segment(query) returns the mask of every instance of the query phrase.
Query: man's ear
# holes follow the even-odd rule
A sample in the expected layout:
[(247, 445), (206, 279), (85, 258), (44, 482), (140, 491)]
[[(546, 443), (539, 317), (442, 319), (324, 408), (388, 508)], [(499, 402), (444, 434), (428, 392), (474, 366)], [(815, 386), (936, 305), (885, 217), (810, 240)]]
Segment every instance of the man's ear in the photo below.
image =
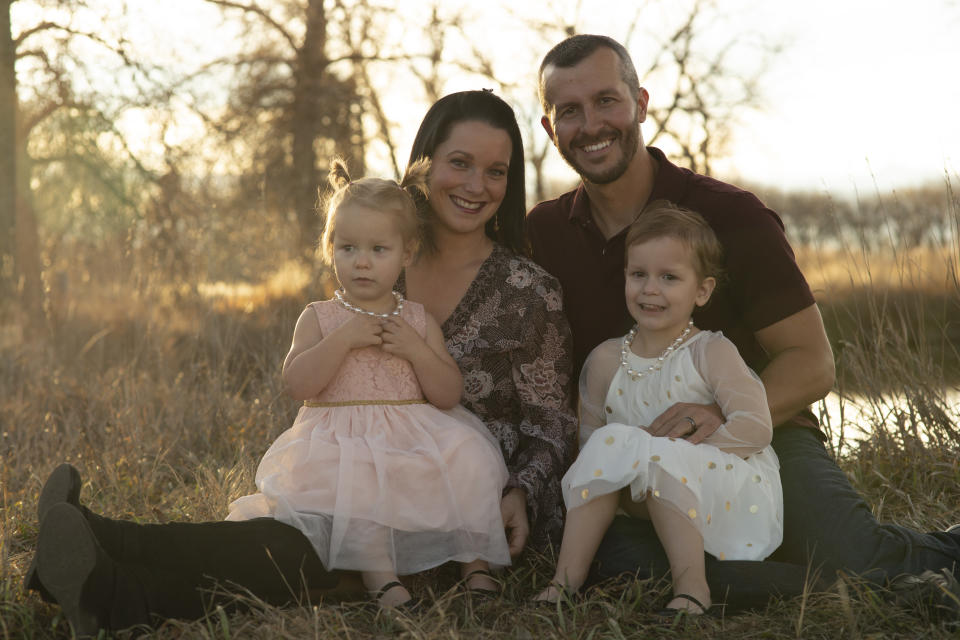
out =
[(638, 122), (644, 123), (647, 115), (647, 108), (649, 100), (649, 93), (641, 86), (638, 91), (637, 106)]
[(549, 118), (545, 115), (541, 117), (541, 125), (551, 140), (552, 142), (555, 137), (553, 128)]

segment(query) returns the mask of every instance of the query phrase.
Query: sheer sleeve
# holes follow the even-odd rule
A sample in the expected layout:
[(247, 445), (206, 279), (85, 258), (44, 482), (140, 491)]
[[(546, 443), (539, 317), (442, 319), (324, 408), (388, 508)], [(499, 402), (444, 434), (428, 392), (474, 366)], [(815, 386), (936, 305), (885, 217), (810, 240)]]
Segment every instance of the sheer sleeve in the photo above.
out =
[(772, 423), (764, 387), (758, 376), (745, 364), (734, 344), (720, 333), (704, 336), (692, 353), (694, 363), (705, 381), (714, 391), (715, 400), (727, 420), (715, 432), (704, 441), (726, 451), (744, 457), (756, 453), (771, 443), (772, 435)]
[(581, 448), (596, 429), (606, 424), (606, 416), (604, 409), (608, 390), (619, 363), (621, 339), (606, 340), (590, 352), (581, 371), (579, 383), (579, 402), (578, 406), (579, 422), (579, 443)]

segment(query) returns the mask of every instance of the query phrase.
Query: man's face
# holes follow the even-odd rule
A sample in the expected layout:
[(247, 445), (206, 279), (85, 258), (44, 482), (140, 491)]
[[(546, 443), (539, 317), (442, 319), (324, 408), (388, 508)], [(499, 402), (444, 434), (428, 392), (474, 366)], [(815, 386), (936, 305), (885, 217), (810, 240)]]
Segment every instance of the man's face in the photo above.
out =
[(646, 117), (647, 92), (641, 88), (637, 99), (633, 97), (628, 86), (620, 77), (620, 62), (615, 52), (602, 46), (578, 64), (568, 68), (549, 66), (544, 69), (543, 78), (546, 100), (551, 109), (541, 122), (565, 160), (584, 180), (597, 184), (611, 183), (621, 177), (629, 166), (642, 142), (639, 125)]

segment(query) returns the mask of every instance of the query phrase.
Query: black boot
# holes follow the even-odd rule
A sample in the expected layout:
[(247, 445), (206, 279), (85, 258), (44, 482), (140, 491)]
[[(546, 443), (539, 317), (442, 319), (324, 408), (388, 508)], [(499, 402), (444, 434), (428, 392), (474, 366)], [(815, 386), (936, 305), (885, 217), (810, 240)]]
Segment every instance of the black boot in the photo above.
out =
[(41, 586), (62, 609), (77, 638), (96, 637), (101, 629), (110, 631), (149, 626), (159, 620), (174, 617), (198, 619), (206, 613), (194, 580), (162, 569), (154, 570), (119, 563), (102, 548), (82, 511), (68, 503), (57, 503), (46, 512), (41, 526), (35, 558), (36, 578)]
[(109, 610), (114, 591), (114, 564), (97, 542), (81, 512), (67, 503), (58, 503), (48, 509), (41, 525), (34, 563), (35, 573), (34, 578), (52, 599), (60, 605), (76, 636), (81, 637), (96, 636), (99, 630), (109, 627)]
[[(82, 483), (79, 472), (72, 465), (64, 463), (53, 470), (44, 484), (39, 497), (37, 511), (38, 523), (42, 523), (45, 516), (54, 505), (65, 502), (79, 508), (79, 496)], [(45, 601), (53, 602), (54, 598), (44, 587), (37, 576), (37, 557), (36, 554), (24, 578), (24, 589), (29, 590), (35, 590), (40, 592), (41, 596)]]

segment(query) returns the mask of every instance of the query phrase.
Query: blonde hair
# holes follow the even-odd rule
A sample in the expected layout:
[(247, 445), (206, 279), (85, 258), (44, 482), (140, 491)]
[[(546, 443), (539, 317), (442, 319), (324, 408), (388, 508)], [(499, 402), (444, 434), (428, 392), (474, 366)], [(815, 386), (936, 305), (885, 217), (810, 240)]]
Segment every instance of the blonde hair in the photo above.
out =
[(674, 237), (690, 249), (698, 278), (714, 277), (719, 281), (723, 274), (723, 248), (711, 227), (699, 213), (684, 208), (664, 199), (650, 202), (641, 212), (629, 228), (625, 241), (625, 251), (629, 251), (631, 246), (662, 237)]
[(328, 176), (328, 183), (334, 188), (326, 201), (325, 225), (317, 251), (325, 264), (333, 265), (333, 244), (338, 215), (348, 206), (359, 206), (396, 215), (405, 247), (415, 253), (419, 250), (423, 236), (423, 227), (412, 195), (417, 192), (427, 197), (427, 180), (430, 168), (430, 160), (425, 157), (413, 162), (407, 168), (400, 182), (379, 178), (363, 178), (351, 181), (345, 162), (340, 158), (334, 158)]

